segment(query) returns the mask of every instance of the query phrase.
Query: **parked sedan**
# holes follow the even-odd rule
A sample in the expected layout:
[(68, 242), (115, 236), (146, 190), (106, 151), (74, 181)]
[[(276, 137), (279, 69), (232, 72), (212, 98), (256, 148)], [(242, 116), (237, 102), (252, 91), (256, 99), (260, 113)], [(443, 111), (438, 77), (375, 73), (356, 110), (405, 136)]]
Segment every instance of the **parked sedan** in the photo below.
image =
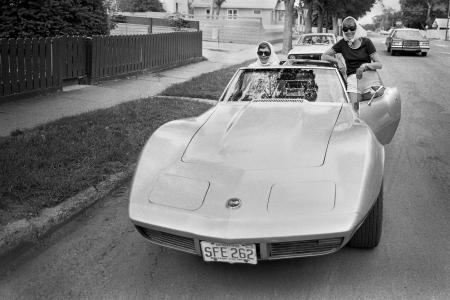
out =
[(385, 42), (387, 49), (387, 51), (391, 53), (391, 55), (395, 55), (399, 52), (413, 52), (426, 56), (430, 48), (430, 44), (428, 40), (422, 35), (418, 29), (402, 28), (397, 29), (393, 29), (386, 39)]
[(293, 46), (293, 48), (288, 54), (288, 59), (309, 59), (320, 60), (321, 55), (328, 50), (331, 46), (337, 42), (337, 38), (334, 34), (326, 33), (311, 33), (301, 35), (297, 41)]
[[(301, 35), (293, 47), (289, 52), (287, 58), (290, 59), (302, 59), (319, 60), (321, 59), (321, 55), (331, 48), (339, 39), (333, 34), (329, 33), (310, 33)], [(336, 54), (336, 58), (337, 58), (339, 62), (339, 66), (345, 66), (345, 61), (341, 54)]]
[(359, 114), (349, 101), (344, 83), (337, 69), (325, 61), (288, 61), (283, 66), (239, 69), (229, 83), (216, 105), (198, 117), (169, 122), (155, 131), (146, 144), (140, 156), (130, 193), (129, 216), (138, 231), (152, 243), (201, 256), (206, 262), (248, 263), (255, 264), (259, 261), (322, 255), (335, 252), (347, 245), (363, 248), (374, 248), (379, 244), (382, 228), (384, 145), (392, 140), (400, 119), (400, 98), (396, 88), (386, 88), (382, 94), (376, 94), (360, 104)]

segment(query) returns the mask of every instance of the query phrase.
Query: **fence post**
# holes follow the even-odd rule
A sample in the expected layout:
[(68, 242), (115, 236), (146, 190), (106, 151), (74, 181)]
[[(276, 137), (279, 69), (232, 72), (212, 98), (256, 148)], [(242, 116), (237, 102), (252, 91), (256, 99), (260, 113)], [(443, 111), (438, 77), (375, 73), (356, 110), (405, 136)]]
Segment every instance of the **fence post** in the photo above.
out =
[(93, 52), (92, 48), (93, 46), (92, 37), (85, 37), (86, 53), (86, 65), (85, 67), (86, 71), (86, 75), (85, 84), (89, 84), (89, 86), (92, 82), (92, 71), (93, 65), (92, 67), (93, 58), (92, 60)]

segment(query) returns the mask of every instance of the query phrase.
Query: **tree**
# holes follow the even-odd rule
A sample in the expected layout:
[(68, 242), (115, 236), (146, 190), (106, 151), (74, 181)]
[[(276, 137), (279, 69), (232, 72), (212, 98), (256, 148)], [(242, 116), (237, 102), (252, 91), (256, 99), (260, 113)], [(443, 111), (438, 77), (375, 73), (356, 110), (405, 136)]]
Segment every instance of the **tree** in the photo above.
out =
[(284, 26), (283, 37), (283, 46), (282, 51), (285, 55), (286, 54), (291, 50), (292, 46), (292, 34), (293, 18), (294, 4), (295, 0), (284, 0), (285, 8)]
[(0, 38), (39, 37), (50, 37), (64, 35), (83, 35), (108, 34), (108, 23), (106, 9), (102, 0), (62, 0), (58, 1), (48, 0), (16, 0), (14, 1), (2, 1), (0, 5)]
[(400, 4), (402, 12), (403, 12), (402, 21), (406, 26), (416, 28), (421, 28), (425, 30), (426, 26), (431, 27), (432, 24), (435, 17), (446, 17), (447, 0), (400, 0)]
[(214, 1), (216, 6), (217, 6), (217, 16), (219, 16), (221, 8), (221, 7), (226, 0), (216, 0)]
[(135, 12), (146, 12), (150, 11), (155, 12), (163, 12), (165, 11), (162, 6), (162, 4), (158, 1), (160, 0), (119, 0), (119, 7), (122, 11)]

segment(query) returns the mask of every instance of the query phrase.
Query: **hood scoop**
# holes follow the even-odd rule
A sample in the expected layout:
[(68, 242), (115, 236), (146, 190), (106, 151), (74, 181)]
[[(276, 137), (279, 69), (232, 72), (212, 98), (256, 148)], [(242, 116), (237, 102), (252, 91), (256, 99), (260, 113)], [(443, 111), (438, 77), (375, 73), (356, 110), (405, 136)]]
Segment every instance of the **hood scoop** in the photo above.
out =
[(323, 164), (329, 140), (342, 105), (338, 103), (280, 102), (254, 102), (242, 104), (220, 104), (208, 120), (195, 135), (189, 144), (182, 158), (183, 162), (190, 163), (206, 163), (219, 164), (242, 169), (274, 169), (308, 167), (319, 166)]

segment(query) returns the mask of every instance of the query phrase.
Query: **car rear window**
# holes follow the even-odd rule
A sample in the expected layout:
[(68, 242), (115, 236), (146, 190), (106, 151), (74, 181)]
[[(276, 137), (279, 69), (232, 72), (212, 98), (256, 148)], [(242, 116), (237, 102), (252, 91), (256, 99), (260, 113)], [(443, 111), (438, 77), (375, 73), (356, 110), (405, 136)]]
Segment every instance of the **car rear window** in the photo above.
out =
[(399, 31), (395, 32), (394, 37), (394, 38), (411, 39), (422, 39), (424, 38), (420, 33), (419, 31), (411, 30), (401, 30), (403, 31)]
[(345, 102), (345, 90), (335, 69), (327, 68), (266, 68), (262, 69), (243, 69), (239, 70), (230, 83), (221, 101), (254, 101), (282, 99), (315, 102)]
[(309, 44), (313, 45), (318, 44), (318, 45), (329, 44), (331, 45), (335, 43), (333, 36), (329, 35), (307, 35), (300, 37), (297, 43), (297, 45), (302, 45)]

